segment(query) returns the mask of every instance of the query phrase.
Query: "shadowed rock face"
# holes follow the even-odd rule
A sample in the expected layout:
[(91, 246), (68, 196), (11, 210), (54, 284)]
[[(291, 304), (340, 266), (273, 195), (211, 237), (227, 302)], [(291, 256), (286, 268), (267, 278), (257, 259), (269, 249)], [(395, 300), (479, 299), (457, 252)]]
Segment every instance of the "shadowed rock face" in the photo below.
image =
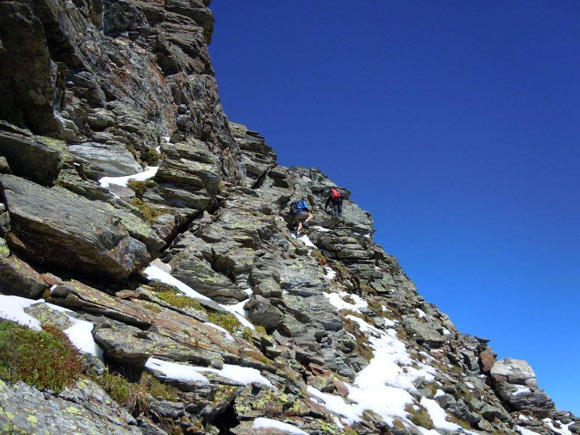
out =
[[(86, 370), (93, 380), (84, 377), (59, 394), (0, 381), (0, 432), (50, 433), (115, 433), (262, 434), (279, 432), (254, 427), (258, 417), (283, 422), (310, 434), (372, 434), (467, 433), (518, 433), (518, 425), (534, 433), (553, 434), (559, 426), (577, 434), (580, 421), (568, 412), (556, 410), (525, 361), (506, 359), (498, 361), (487, 340), (461, 333), (444, 313), (421, 297), (395, 258), (374, 242), (372, 216), (352, 201), (349, 189), (339, 186), (344, 198), (342, 219), (323, 211), (329, 189), (336, 185), (321, 170), (278, 166), (275, 152), (257, 132), (227, 120), (222, 109), (207, 48), (214, 23), (208, 0), (0, 0), (0, 313), (17, 296), (25, 314), (44, 323), (52, 323), (86, 345), (99, 346), (104, 359), (86, 355)], [(94, 382), (105, 369), (122, 374), (139, 395), (131, 415)], [(305, 196), (315, 216), (301, 238), (293, 236), (289, 203)], [(133, 175), (147, 166), (159, 167), (154, 177), (127, 186), (100, 187), (99, 178)], [(444, 413), (448, 421), (441, 423), (426, 408)]]

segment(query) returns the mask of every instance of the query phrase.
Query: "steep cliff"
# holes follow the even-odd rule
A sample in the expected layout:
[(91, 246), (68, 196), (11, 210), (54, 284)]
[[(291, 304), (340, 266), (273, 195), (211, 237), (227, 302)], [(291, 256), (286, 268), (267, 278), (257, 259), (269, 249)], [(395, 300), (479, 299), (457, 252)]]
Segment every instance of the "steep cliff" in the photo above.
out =
[[(207, 0), (7, 0), (0, 3), (0, 320), (0, 391), (0, 431), (10, 433), (217, 433), (402, 434), (439, 433), (580, 433), (580, 419), (556, 409), (525, 360), (497, 360), (487, 340), (461, 333), (444, 313), (422, 298), (395, 259), (373, 241), (373, 218), (350, 199), (350, 192), (343, 186), (343, 218), (323, 212), (331, 181), (319, 170), (278, 166), (275, 152), (257, 132), (227, 120), (221, 105), (207, 48), (215, 23)], [(293, 235), (289, 203), (304, 196), (315, 213), (309, 227), (300, 236)], [(78, 351), (83, 359), (76, 370)]]

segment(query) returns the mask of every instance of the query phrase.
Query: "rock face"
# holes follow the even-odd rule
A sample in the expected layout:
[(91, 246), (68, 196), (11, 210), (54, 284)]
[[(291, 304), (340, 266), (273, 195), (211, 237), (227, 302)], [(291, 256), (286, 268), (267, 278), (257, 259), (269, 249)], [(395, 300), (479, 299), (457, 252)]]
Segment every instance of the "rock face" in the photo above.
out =
[(88, 200), (60, 188), (46, 189), (32, 182), (10, 175), (2, 175), (0, 179), (0, 188), (5, 199), (11, 222), (11, 231), (8, 239), (14, 247), (21, 250), (41, 263), (48, 265), (55, 265), (87, 274), (101, 274), (112, 279), (121, 279), (148, 263), (164, 244), (143, 221), (129, 213), (116, 209), (108, 204)]
[(538, 414), (550, 415), (548, 411), (554, 408), (554, 404), (546, 394), (545, 392), (539, 389), (535, 374), (532, 369), (526, 361), (506, 358), (496, 362), (493, 366), (490, 372), (496, 389), (501, 398), (511, 407), (519, 411), (524, 410), (532, 411)]
[[(460, 333), (446, 314), (422, 298), (395, 258), (373, 241), (374, 227), (371, 215), (357, 206), (344, 186), (343, 219), (324, 213), (327, 191), (334, 184), (321, 170), (279, 166), (275, 152), (257, 132), (225, 118), (207, 48), (215, 24), (207, 0), (4, 0), (0, 6), (0, 319), (16, 319), (32, 327), (47, 323), (63, 331), (84, 354), (85, 373), (63, 392), (41, 391), (30, 385), (0, 381), (0, 433), (51, 433), (236, 434), (261, 433), (360, 434), (481, 433), (578, 433), (580, 419), (555, 407), (524, 360), (497, 359), (487, 340)], [(309, 228), (299, 239), (293, 235), (289, 204), (298, 197), (306, 197), (315, 215)], [(135, 176), (128, 185), (114, 177)]]

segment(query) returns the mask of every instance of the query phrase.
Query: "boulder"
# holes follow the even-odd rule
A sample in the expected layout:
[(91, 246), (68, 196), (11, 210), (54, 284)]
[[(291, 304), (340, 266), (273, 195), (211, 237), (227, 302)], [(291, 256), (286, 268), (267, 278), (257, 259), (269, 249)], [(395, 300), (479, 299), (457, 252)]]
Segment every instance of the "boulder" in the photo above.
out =
[(11, 385), (0, 380), (0, 401), (1, 405), (0, 420), (0, 427), (3, 433), (39, 433), (51, 435), (60, 435), (64, 433), (84, 433), (124, 435), (129, 434), (142, 434), (135, 425), (136, 421), (129, 413), (115, 402), (104, 390), (91, 380), (84, 378), (78, 381), (73, 387), (66, 389), (57, 395), (39, 391), (35, 388), (21, 382)]
[(268, 299), (255, 294), (245, 306), (245, 308), (249, 313), (249, 320), (256, 325), (260, 325), (267, 329), (273, 329), (277, 327), (282, 318), (282, 312), (272, 305)]
[(94, 274), (106, 279), (117, 280), (124, 278), (145, 265), (157, 254), (164, 243), (145, 222), (129, 213), (115, 208), (108, 204), (97, 201), (90, 201), (60, 188), (47, 189), (27, 180), (11, 175), (0, 175), (0, 184), (11, 219), (11, 236), (9, 241), (17, 248), (44, 264), (59, 266), (78, 273)]
[(127, 150), (123, 144), (102, 144), (94, 142), (88, 142), (79, 144), (69, 145), (68, 149), (73, 156), (78, 160), (88, 165), (88, 167), (97, 172), (92, 172), (85, 167), (85, 172), (88, 176), (96, 179), (100, 176), (113, 176), (111, 177), (131, 175), (142, 172), (142, 168), (133, 155)]
[(52, 185), (58, 176), (62, 165), (62, 153), (67, 150), (63, 142), (47, 138), (35, 137), (23, 130), (19, 134), (2, 130), (0, 124), (0, 152), (6, 159), (13, 174), (24, 177), (43, 185), (48, 186)]
[(507, 404), (507, 407), (517, 410), (528, 410), (541, 416), (547, 416), (546, 410), (554, 409), (554, 404), (543, 390), (539, 389), (535, 373), (526, 361), (507, 358), (498, 361), (494, 364), (490, 372), (497, 392), (502, 401)]
[(15, 295), (31, 299), (35, 299), (41, 296), (45, 290), (49, 288), (38, 272), (25, 262), (14, 255), (0, 255), (0, 293), (10, 295)]

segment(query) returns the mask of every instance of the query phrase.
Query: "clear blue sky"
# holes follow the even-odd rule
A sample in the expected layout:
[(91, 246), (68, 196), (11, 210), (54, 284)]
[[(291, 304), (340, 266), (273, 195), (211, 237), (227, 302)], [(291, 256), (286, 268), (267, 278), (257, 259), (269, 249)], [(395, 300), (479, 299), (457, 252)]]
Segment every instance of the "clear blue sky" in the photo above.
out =
[(578, 312), (580, 303), (580, 213), (579, 198), (580, 150), (580, 1), (523, 0), (506, 2), (443, 0), (374, 0), (258, 1), (216, 0), (211, 4), (217, 20), (211, 51), (223, 103), (229, 118), (261, 132), (286, 166), (318, 167), (353, 193), (353, 199), (374, 215), (378, 242), (395, 255), (427, 300), (438, 305), (462, 331), (489, 339), (498, 356), (525, 359), (534, 367), (540, 383), (560, 408), (580, 414), (580, 357)]

